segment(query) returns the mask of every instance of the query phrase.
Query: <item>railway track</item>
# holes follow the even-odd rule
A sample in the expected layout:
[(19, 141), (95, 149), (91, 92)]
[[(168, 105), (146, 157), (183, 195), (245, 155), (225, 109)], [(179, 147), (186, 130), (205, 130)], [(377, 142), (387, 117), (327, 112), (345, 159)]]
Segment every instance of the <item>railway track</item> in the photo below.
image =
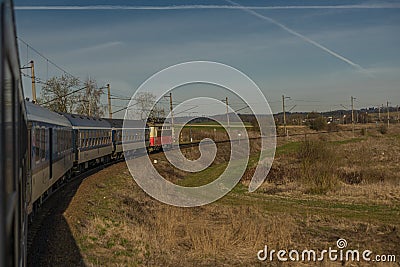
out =
[(32, 252), (34, 243), (38, 232), (41, 228), (44, 221), (48, 216), (52, 214), (56, 207), (57, 201), (53, 201), (61, 190), (62, 191), (68, 187), (72, 187), (75, 185), (80, 184), (81, 181), (103, 169), (108, 167), (112, 165), (123, 161), (125, 159), (120, 159), (101, 165), (97, 166), (84, 172), (72, 177), (70, 180), (62, 184), (54, 190), (45, 198), (43, 203), (39, 210), (35, 213), (28, 226), (27, 248), (28, 254), (28, 264)]

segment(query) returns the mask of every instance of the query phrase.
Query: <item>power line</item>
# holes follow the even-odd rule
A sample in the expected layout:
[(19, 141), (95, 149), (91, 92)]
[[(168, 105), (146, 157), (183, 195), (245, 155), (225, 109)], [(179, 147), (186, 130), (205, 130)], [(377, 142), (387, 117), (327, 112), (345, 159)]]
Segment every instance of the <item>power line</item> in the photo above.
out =
[(78, 92), (87, 88), (87, 86), (83, 87), (73, 91), (61, 96), (56, 97), (50, 100), (43, 103), (41, 104), (44, 105), (45, 105), (49, 103), (60, 99), (68, 96)]
[[(85, 86), (83, 87), (68, 93), (61, 96), (56, 97), (50, 100), (40, 104), (45, 105), (49, 103), (63, 98), (76, 93), (83, 90), (87, 88), (89, 86)], [(96, 88), (99, 89), (104, 89), (107, 87), (99, 87), (101, 88)]]
[(29, 44), (22, 39), (23, 38), (17, 37), (17, 39), (32, 50), (44, 59), (49, 63), (51, 64), (58, 69), (64, 73), (81, 81), (81, 80), (67, 71), (63, 68), (61, 67), (57, 64), (45, 56), (40, 52)]

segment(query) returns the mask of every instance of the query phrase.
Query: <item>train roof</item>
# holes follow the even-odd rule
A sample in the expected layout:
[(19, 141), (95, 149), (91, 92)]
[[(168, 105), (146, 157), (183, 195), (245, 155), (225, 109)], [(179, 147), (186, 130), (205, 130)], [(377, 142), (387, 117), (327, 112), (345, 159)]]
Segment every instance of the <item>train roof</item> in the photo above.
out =
[(57, 125), (69, 127), (73, 127), (72, 126), (68, 119), (67, 119), (63, 116), (55, 112), (53, 112), (37, 104), (35, 104), (26, 100), (25, 101), (28, 121), (34, 121), (47, 123)]
[(110, 124), (112, 128), (122, 128), (123, 124), (123, 119), (106, 119), (108, 118), (104, 119), (107, 120)]
[(111, 127), (110, 123), (106, 120), (102, 118), (96, 118), (83, 115), (76, 114), (60, 113), (68, 119), (74, 128), (111, 128)]
[[(141, 120), (125, 120), (125, 126), (131, 128), (141, 128), (146, 127), (147, 129), (147, 125)], [(111, 125), (111, 127), (116, 128), (123, 128), (124, 123), (124, 119), (104, 119), (107, 120)]]

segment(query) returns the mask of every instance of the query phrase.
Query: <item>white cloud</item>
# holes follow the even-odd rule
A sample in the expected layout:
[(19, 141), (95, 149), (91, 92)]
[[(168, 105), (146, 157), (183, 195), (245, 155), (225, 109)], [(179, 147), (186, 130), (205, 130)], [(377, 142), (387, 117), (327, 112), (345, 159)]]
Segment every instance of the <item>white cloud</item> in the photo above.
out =
[(123, 42), (119, 41), (112, 41), (114, 42), (109, 42), (98, 44), (96, 44), (92, 46), (81, 48), (74, 50), (70, 51), (70, 53), (77, 54), (87, 53), (90, 52), (97, 53), (102, 50), (106, 50), (110, 48), (115, 48), (113, 47), (119, 46), (123, 44)]

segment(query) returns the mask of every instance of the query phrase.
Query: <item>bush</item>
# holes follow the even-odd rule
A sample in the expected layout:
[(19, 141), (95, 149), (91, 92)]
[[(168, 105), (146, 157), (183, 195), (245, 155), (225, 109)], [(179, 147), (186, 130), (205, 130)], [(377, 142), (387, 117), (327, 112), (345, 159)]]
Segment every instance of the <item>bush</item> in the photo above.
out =
[(298, 157), (301, 163), (301, 171), (302, 181), (306, 189), (306, 193), (319, 194), (324, 194), (331, 190), (335, 190), (338, 185), (338, 180), (336, 175), (337, 157), (335, 152), (329, 145), (328, 143), (319, 141), (312, 141), (306, 140), (300, 146), (298, 152)]
[(388, 130), (387, 126), (385, 124), (381, 124), (379, 127), (379, 132), (382, 134), (386, 134)]
[(334, 132), (339, 131), (340, 128), (338, 124), (336, 123), (330, 122), (332, 123), (327, 124), (326, 128), (328, 132)]
[(319, 117), (311, 121), (310, 122), (310, 126), (309, 124), (310, 129), (314, 130), (319, 131), (326, 129), (327, 125), (327, 123), (325, 119), (321, 117)]
[(363, 136), (367, 135), (367, 129), (366, 128), (362, 128), (361, 131), (361, 135)]

